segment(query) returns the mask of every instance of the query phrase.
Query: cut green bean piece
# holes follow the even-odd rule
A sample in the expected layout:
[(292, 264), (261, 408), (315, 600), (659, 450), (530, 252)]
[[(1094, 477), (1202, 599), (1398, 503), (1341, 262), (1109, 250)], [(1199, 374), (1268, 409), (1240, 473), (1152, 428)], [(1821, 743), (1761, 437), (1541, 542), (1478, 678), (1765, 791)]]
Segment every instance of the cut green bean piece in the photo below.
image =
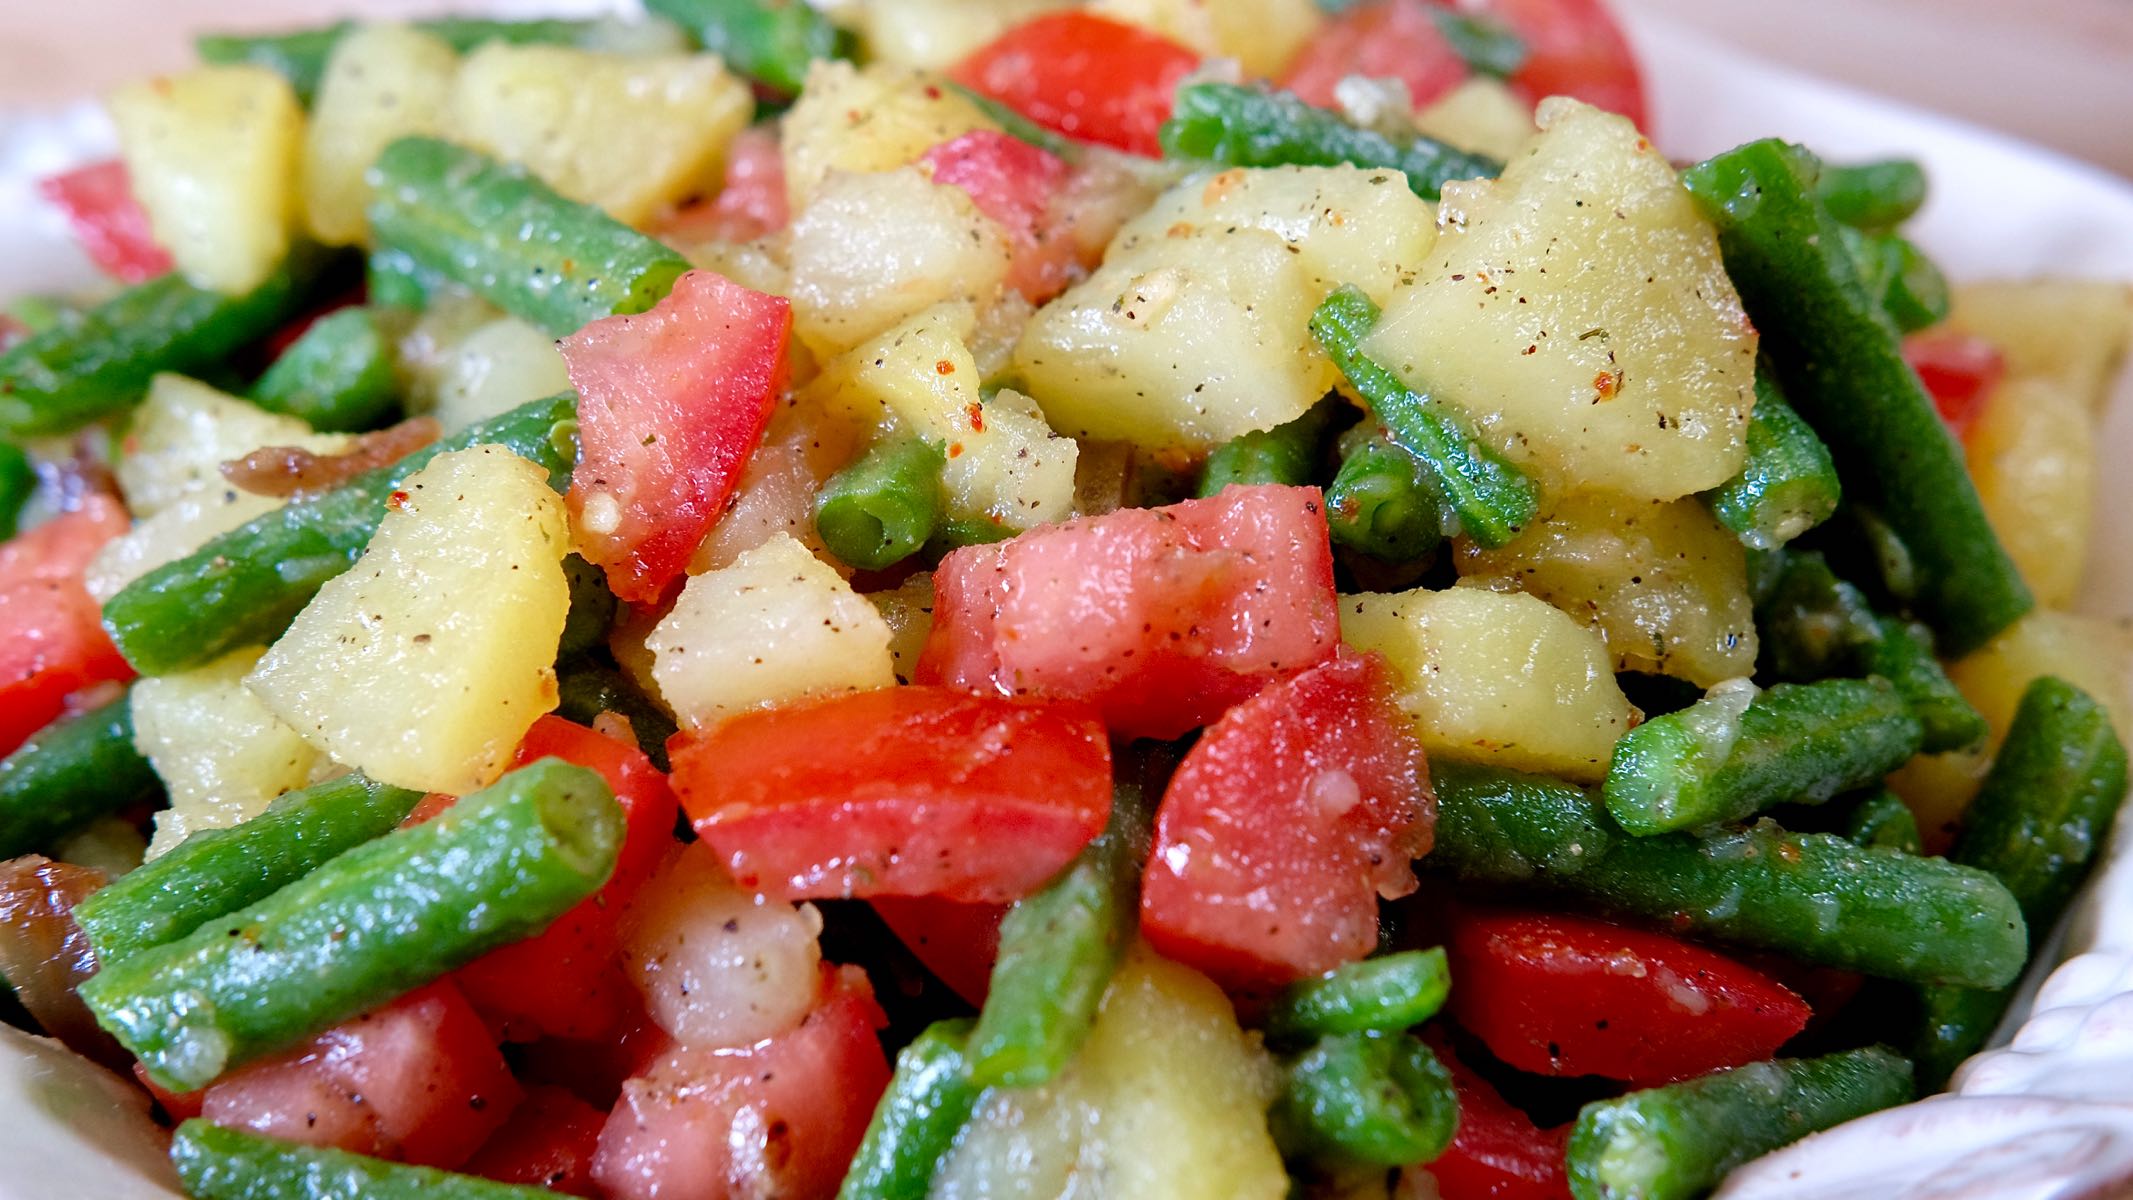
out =
[(1495, 20), (1454, 9), (1433, 7), (1426, 10), (1445, 41), (1473, 72), (1503, 79), (1515, 74), (1529, 57), (1529, 49), (1524, 39), (1505, 25)]
[(0, 441), (0, 541), (11, 539), (18, 533), (20, 514), (36, 488), (37, 480), (34, 465), (26, 451), (10, 442)]
[[(313, 101), (338, 42), (358, 25), (344, 20), (329, 26), (275, 34), (204, 34), (195, 39), (195, 50), (203, 61), (214, 64), (249, 64), (266, 67), (285, 77), (306, 107)], [(521, 44), (584, 44), (602, 23), (577, 20), (502, 20), (461, 17), (444, 17), (414, 22), (414, 27), (444, 40), (461, 54), (493, 41)]]
[(1352, 124), (1335, 113), (1311, 105), (1289, 93), (1217, 82), (1195, 82), (1179, 87), (1171, 116), (1160, 129), (1160, 144), (1166, 157), (1197, 159), (1230, 166), (1257, 167), (1347, 165), (1390, 168), (1403, 172), (1412, 191), (1425, 199), (1437, 202), (1445, 184), (1452, 181), (1495, 177), (1503, 164), (1423, 136), (1403, 142)]
[(366, 548), (399, 484), (440, 453), (481, 445), (499, 445), (549, 470), (551, 486), (564, 491), (575, 459), (575, 394), (568, 392), (530, 403), (419, 450), (393, 464), (365, 474), (321, 496), (295, 501), (214, 539), (193, 554), (153, 570), (120, 591), (104, 606), (104, 626), (121, 652), (142, 674), (164, 674), (204, 664), (234, 649), (273, 642), (326, 582), (346, 571)]
[(1913, 243), (1895, 234), (1866, 234), (1847, 227), (1841, 230), (1862, 282), (1900, 332), (1911, 333), (1931, 326), (1948, 317), (1951, 300), (1948, 284), (1936, 265)]
[(185, 937), (106, 965), (79, 990), (101, 1025), (131, 1051), (160, 1085), (182, 1092), (203, 1087), (231, 1068), (271, 1054), (430, 981), (500, 945), (530, 937), (601, 886), (613, 869), (622, 830), (622, 811), (598, 773), (554, 759), (542, 759), (461, 800), (435, 819), (357, 846), (247, 908), (204, 924)]
[(46, 848), (55, 839), (97, 819), (161, 794), (162, 784), (150, 765), (135, 749), (129, 697), (122, 696), (96, 709), (58, 720), (37, 731), (0, 762), (0, 860)]
[(1755, 607), (1760, 639), (1758, 669), (1779, 680), (1806, 682), (1848, 673), (1881, 634), (1880, 619), (1862, 592), (1838, 578), (1819, 552), (1789, 551), (1764, 559), (1770, 570)]
[(1709, 495), (1712, 509), (1721, 523), (1752, 548), (1773, 550), (1826, 520), (1836, 511), (1841, 498), (1841, 486), (1827, 447), (1785, 399), (1768, 369), (1759, 368), (1756, 377), (1756, 401), (1746, 437), (1748, 454), (1739, 475)]
[(1802, 152), (1780, 141), (1765, 139), (1727, 152), (1684, 171), (1683, 182), (1717, 228), (1725, 263), (1792, 403), (1828, 445), (1852, 502), (1870, 505), (1887, 521), (1917, 562), (1919, 612), (1937, 632), (1947, 653), (1960, 656), (1978, 648), (2033, 607), (2033, 597), (1987, 520), (1961, 450), (1902, 353), (1897, 330), (1861, 281), (1836, 222), (1813, 192), (1814, 164)]
[(1866, 673), (1888, 679), (1922, 724), (1922, 752), (1932, 754), (1976, 747), (1985, 741), (1990, 731), (1986, 720), (1957, 688), (1933, 654), (1930, 630), (1888, 617), (1877, 619), (1878, 636), (1863, 649), (1859, 665)]
[(160, 372), (199, 374), (282, 325), (302, 308), (328, 259), (324, 252), (301, 246), (257, 288), (236, 297), (196, 286), (176, 271), (125, 289), (88, 311), (64, 313), (55, 324), (0, 353), (0, 436), (65, 432), (133, 407), (143, 397), (151, 377)]
[[(2082, 690), (2059, 678), (2039, 677), (2026, 690), (1998, 757), (1967, 813), (1965, 827), (1950, 856), (1955, 861), (1991, 872), (2016, 896), (2030, 929), (2047, 934), (2057, 923), (2108, 838), (2128, 786), (2127, 752), (2114, 731), (2108, 711)], [(1947, 996), (1949, 988), (1928, 988), (1924, 997), (1925, 1022), (1919, 1052), (1922, 1073), (1930, 1083), (1942, 1083), (1961, 1061), (1983, 1047), (2012, 998), (2006, 991)]]
[(1448, 997), (1451, 981), (1445, 950), (1437, 948), (1400, 952), (1343, 965), (1319, 977), (1292, 985), (1278, 998), (1267, 1014), (1264, 1027), (1270, 1038), (1299, 1039), (1344, 1034), (1401, 1032), (1427, 1021), (1439, 1011)]
[(1121, 958), (1137, 927), (1140, 868), (1149, 850), (1152, 804), (1137, 773), (1120, 771), (1107, 828), (1079, 854), (1067, 870), (1036, 893), (1016, 903), (1003, 920), (987, 997), (969, 1044), (970, 1075), (981, 1086), (1036, 1087), (1054, 1078), (1084, 1041)]
[(1627, 837), (1583, 791), (1561, 781), (1448, 762), (1431, 764), (1440, 809), (1435, 848), (1423, 864), (1465, 881), (1536, 886), (1582, 899), (1600, 909), (1659, 922), (1676, 931), (1785, 954), (1801, 961), (1913, 982), (2000, 988), (2015, 979), (2027, 960), (2028, 942), (2020, 908), (2005, 886), (1983, 870), (1891, 850), (1863, 848), (1835, 835), (1787, 833), (1766, 822), (1741, 830)]
[(75, 919), (106, 966), (153, 947), (179, 940), (209, 921), (258, 903), (352, 848), (392, 832), (421, 798), (420, 792), (379, 784), (355, 773), (281, 796), (259, 815), (234, 827), (198, 831), (164, 854), (96, 893), (74, 909)]
[(1435, 490), (1435, 475), (1414, 454), (1373, 430), (1361, 430), (1363, 436), (1346, 439), (1347, 447), (1340, 466), (1325, 495), (1329, 534), (1334, 542), (1381, 561), (1406, 564), (1423, 558), (1444, 541), (1448, 527), (1458, 527), (1458, 516)]
[(1079, 161), (1082, 155), (1081, 144), (1036, 123), (1000, 101), (959, 83), (947, 80), (943, 86), (968, 100), (1010, 136), (1053, 154), (1070, 163)]
[(476, 151), (433, 138), (408, 136), (389, 145), (368, 172), (373, 192), (367, 215), (379, 248), (403, 252), (415, 265), (466, 285), (489, 302), (560, 338), (608, 315), (640, 313), (653, 307), (689, 267), (687, 260), (665, 245), (617, 221), (598, 208), (568, 200), (519, 167), (504, 164)]
[(1458, 518), (1459, 531), (1480, 545), (1493, 548), (1507, 544), (1535, 517), (1539, 502), (1538, 488), (1521, 470), (1478, 443), (1462, 418), (1440, 401), (1409, 389), (1393, 372), (1365, 355), (1361, 345), (1379, 320), (1379, 308), (1360, 289), (1347, 284), (1326, 297), (1309, 321), (1314, 337), (1370, 406), (1371, 412), (1391, 440), (1412, 454), (1429, 475), (1431, 484)]
[(1341, 402), (1328, 396), (1297, 419), (1269, 429), (1255, 431), (1233, 439), (1213, 451), (1204, 466), (1197, 494), (1203, 498), (1215, 496), (1229, 485), (1277, 484), (1298, 486), (1310, 483), (1317, 469), (1326, 431)]
[(194, 1200), (553, 1200), (555, 1193), (426, 1167), (412, 1166), (332, 1148), (311, 1146), (271, 1139), (194, 1118), (179, 1125), (172, 1139), (171, 1160), (187, 1193)]
[(937, 1166), (945, 1161), (964, 1125), (968, 1122), (983, 1089), (969, 1079), (965, 1050), (972, 1023), (967, 1019), (936, 1022), (898, 1053), (894, 1075), (875, 1109), (863, 1139), (837, 1195), (839, 1200), (926, 1200)]
[(250, 391), (251, 398), (263, 408), (297, 416), (321, 432), (360, 431), (383, 423), (398, 403), (393, 346), (377, 322), (376, 314), (366, 308), (347, 308), (321, 317), (272, 364)]
[(816, 530), (831, 553), (856, 568), (879, 571), (916, 553), (933, 537), (942, 517), (941, 473), (947, 460), (938, 448), (917, 437), (901, 437), (879, 441), (856, 462), (829, 479), (815, 500)]
[(729, 68), (788, 96), (800, 92), (812, 59), (850, 58), (854, 41), (812, 5), (801, 0), (646, 0), (646, 9), (683, 27), (708, 51), (719, 54)]
[(1834, 218), (1848, 226), (1875, 232), (1891, 230), (1916, 213), (1926, 200), (1928, 185), (1924, 167), (1912, 160), (1894, 159), (1848, 165), (1822, 165), (1814, 190)]
[(380, 311), (403, 310), (418, 312), (426, 310), (439, 289), (454, 286), (442, 274), (421, 265), (407, 252), (393, 248), (380, 248), (373, 251), (366, 260), (366, 289), (368, 302)]
[(1288, 1065), (1283, 1087), (1269, 1116), (1278, 1144), (1289, 1157), (1310, 1157), (1330, 1164), (1390, 1168), (1427, 1163), (1448, 1149), (1456, 1129), (1458, 1105), (1450, 1073), (1429, 1049), (1411, 1034), (1360, 1033), (1324, 1037)]
[(1734, 1167), (1819, 1131), (1909, 1101), (1914, 1094), (1911, 1062), (1884, 1049), (1871, 1047), (1812, 1059), (1771, 1060), (1584, 1106), (1569, 1141), (1568, 1166), (1572, 1194), (1580, 1200), (1693, 1200), (1715, 1188)]
[(1776, 685), (1764, 691), (1721, 689), (1686, 709), (1646, 721), (1617, 742), (1604, 787), (1605, 804), (1614, 820), (1633, 835), (1644, 836), (1741, 820), (1785, 802), (1818, 803), (1876, 780), (1918, 753), (1923, 729), (1900, 694), (1884, 679)]
[(1871, 789), (1859, 799), (1846, 819), (1844, 836), (1861, 846), (1897, 849), (1914, 855), (1924, 853), (1921, 835), (1913, 812), (1895, 792), (1884, 786)]

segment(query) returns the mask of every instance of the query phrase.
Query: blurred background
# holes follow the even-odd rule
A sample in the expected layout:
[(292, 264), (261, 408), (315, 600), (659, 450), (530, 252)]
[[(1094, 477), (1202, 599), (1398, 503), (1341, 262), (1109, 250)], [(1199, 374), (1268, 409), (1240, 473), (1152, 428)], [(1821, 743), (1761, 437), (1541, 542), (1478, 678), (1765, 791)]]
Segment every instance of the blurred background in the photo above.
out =
[[(1766, 58), (2038, 142), (2133, 177), (2133, 0), (1808, 0), (1611, 0), (1633, 26), (1641, 19), (1672, 21), (1717, 36)], [(188, 61), (187, 34), (201, 29), (297, 27), (356, 13), (397, 16), (499, 7), (475, 0), (7, 0), (0, 4), (0, 110), (54, 107), (147, 71), (177, 67)], [(512, 0), (504, 6), (521, 12), (600, 9), (598, 0)]]

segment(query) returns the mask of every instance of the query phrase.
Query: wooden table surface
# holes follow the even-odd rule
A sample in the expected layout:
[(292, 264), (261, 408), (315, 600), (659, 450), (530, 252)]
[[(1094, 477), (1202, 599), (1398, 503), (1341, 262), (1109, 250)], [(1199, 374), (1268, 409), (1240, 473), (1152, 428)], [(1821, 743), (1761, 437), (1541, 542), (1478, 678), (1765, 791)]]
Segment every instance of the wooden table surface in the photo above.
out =
[[(1725, 37), (1763, 56), (2038, 141), (2133, 176), (2133, 0), (1837, 0), (1612, 0), (1624, 10), (1660, 15)], [(188, 60), (186, 36), (202, 28), (271, 28), (314, 24), (337, 14), (407, 15), (475, 7), (473, 0), (13, 0), (0, 0), (0, 109), (54, 106), (141, 73), (180, 66)]]

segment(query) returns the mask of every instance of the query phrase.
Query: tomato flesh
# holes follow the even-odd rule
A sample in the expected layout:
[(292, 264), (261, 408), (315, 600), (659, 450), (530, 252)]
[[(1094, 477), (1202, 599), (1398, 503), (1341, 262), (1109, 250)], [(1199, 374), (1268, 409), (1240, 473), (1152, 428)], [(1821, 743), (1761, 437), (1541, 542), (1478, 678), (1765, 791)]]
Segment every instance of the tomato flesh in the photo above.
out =
[(737, 135), (728, 148), (723, 186), (713, 199), (688, 204), (659, 223), (653, 232), (662, 239), (679, 243), (709, 240), (730, 243), (748, 242), (780, 231), (790, 222), (781, 144), (773, 126), (754, 126)]
[(63, 212), (80, 246), (99, 269), (124, 283), (139, 283), (172, 270), (172, 256), (155, 240), (150, 219), (132, 192), (127, 169), (122, 160), (114, 159), (86, 165), (39, 181), (39, 194)]
[(101, 627), (100, 607), (83, 586), (84, 570), (105, 544), (129, 527), (127, 512), (116, 500), (96, 492), (85, 497), (80, 505), (0, 545), (0, 754), (8, 753), (65, 711), (67, 696), (93, 684), (130, 678), (135, 674)]
[(1459, 1107), (1456, 1135), (1446, 1152), (1423, 1168), (1433, 1177), (1440, 1200), (1570, 1200), (1565, 1157), (1570, 1126), (1541, 1130), (1526, 1114), (1503, 1099), (1492, 1086), (1460, 1061), (1441, 1034), (1426, 1037), (1451, 1075)]
[(464, 1173), (584, 1197), (596, 1196), (591, 1167), (607, 1115), (563, 1088), (551, 1085), (531, 1086), (507, 1122), (460, 1168)]
[(1562, 1076), (1595, 1075), (1641, 1087), (1667, 1083), (1769, 1058), (1805, 1026), (1811, 1011), (1798, 995), (1759, 972), (1708, 949), (1669, 937), (1578, 916), (1475, 911), (1456, 916), (1447, 948), (1456, 985), (1449, 1007), (1452, 1016), (1507, 1064), (1534, 1073)]
[(1011, 247), (1011, 264), (1007, 282), (1033, 303), (1042, 303), (1064, 290), (1079, 266), (1078, 248), (1069, 231), (1049, 219), (1053, 203), (1071, 172), (1068, 164), (1057, 156), (1004, 133), (991, 130), (975, 130), (932, 147), (921, 160), (937, 183), (956, 187), (968, 193), (979, 210), (1006, 231)]
[(1641, 129), (1650, 128), (1641, 73), (1628, 41), (1601, 0), (1487, 0), (1482, 10), (1510, 27), (1526, 44), (1528, 57), (1508, 81), (1531, 104), (1553, 95), (1566, 95), (1627, 117)]
[(1177, 83), (1199, 66), (1199, 56), (1184, 46), (1141, 27), (1085, 12), (1069, 11), (1040, 16), (1014, 28), (965, 59), (952, 73), (957, 82), (1008, 106), (1038, 124), (1066, 135), (1150, 157), (1160, 155), (1158, 129), (1169, 116)]
[(989, 991), (989, 979), (998, 950), (1001, 922), (1007, 910), (1004, 905), (959, 903), (931, 897), (903, 897), (877, 896), (870, 902), (876, 913), (922, 964), (960, 997), (980, 1007)]
[(697, 546), (722, 514), (784, 388), (792, 315), (788, 300), (747, 289), (708, 271), (692, 271), (679, 278), (670, 294), (648, 313), (602, 318), (559, 343), (579, 398), (580, 457), (567, 498), (579, 551), (606, 570), (611, 589), (622, 599), (649, 604), (681, 576)]
[(1966, 439), (1982, 413), (1992, 392), (2006, 375), (2005, 357), (1999, 348), (1983, 338), (1937, 329), (1905, 338), (1902, 352), (1931, 396), (1944, 423), (1958, 439)]
[(1382, 0), (1354, 7), (1328, 21), (1292, 62), (1282, 86), (1310, 103), (1336, 109), (1335, 85), (1350, 75), (1403, 82), (1416, 108), (1431, 104), (1467, 79), (1471, 70), (1440, 31), (1431, 13), (1440, 7), (1423, 0)]
[(916, 679), (982, 693), (1082, 702), (1097, 706), (1116, 736), (1170, 739), (1204, 725), (1272, 680), (1331, 658), (1339, 638), (1332, 560), (1320, 493), (1314, 488), (1266, 486), (1228, 488), (1217, 497), (1152, 509), (1128, 509), (1033, 530), (1008, 541), (952, 551), (937, 570), (934, 624), (916, 671)]
[(1105, 826), (1111, 802), (1110, 753), (1101, 725), (1083, 711), (912, 685), (858, 693), (743, 714), (704, 732), (678, 734), (669, 745), (675, 785), (701, 839), (713, 847), (737, 884), (784, 899), (933, 895), (956, 901), (1001, 903), (1024, 896), (1057, 873)]

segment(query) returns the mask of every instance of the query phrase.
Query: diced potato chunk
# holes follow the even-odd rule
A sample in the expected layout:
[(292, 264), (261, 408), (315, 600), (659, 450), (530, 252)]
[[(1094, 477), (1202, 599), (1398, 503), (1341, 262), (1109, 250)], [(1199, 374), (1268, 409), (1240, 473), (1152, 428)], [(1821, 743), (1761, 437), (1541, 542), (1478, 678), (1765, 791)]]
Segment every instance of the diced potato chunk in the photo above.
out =
[(305, 118), (293, 90), (281, 76), (261, 66), (203, 66), (183, 73), (128, 84), (112, 94), (108, 103), (136, 197), (149, 216), (157, 240), (169, 250), (177, 267), (202, 286), (229, 293), (248, 292), (265, 280), (287, 254), (296, 208), (299, 147)]
[(1264, 1118), (1277, 1082), (1267, 1053), (1239, 1029), (1228, 999), (1205, 977), (1136, 946), (1115, 975), (1087, 1041), (1059, 1080), (1037, 1089), (996, 1089), (988, 1094), (933, 1182), (932, 1200), (1076, 1196), (1093, 1180), (1104, 1200), (1271, 1200), (1288, 1194), (1288, 1181)]
[(1277, 79), (1324, 21), (1313, 0), (1098, 0), (1091, 8), (1100, 14), (1151, 29), (1204, 55), (1236, 59), (1246, 76)]
[(531, 401), (553, 395), (572, 387), (566, 365), (552, 337), (520, 319), (506, 316), (480, 326), (443, 354), (432, 383), (433, 413), (445, 431), (454, 433)]
[(743, 710), (813, 695), (887, 687), (894, 683), (889, 627), (874, 607), (855, 593), (844, 579), (789, 535), (780, 535), (737, 557), (730, 566), (690, 578), (674, 606), (645, 641), (654, 658), (652, 672), (663, 700), (685, 726), (699, 729)]
[(2062, 382), (2068, 392), (2093, 409), (2102, 407), (2133, 334), (2133, 288), (2120, 281), (2046, 279), (2030, 281), (1984, 281), (1956, 286), (1948, 328), (1986, 338), (2001, 349), (2012, 376), (2047, 376)]
[(1413, 123), (1419, 132), (1467, 151), (1507, 161), (1519, 153), (1534, 134), (1533, 111), (1500, 81), (1484, 75), (1475, 75), (1415, 114)]
[(343, 437), (314, 435), (307, 423), (296, 417), (268, 412), (251, 403), (181, 375), (161, 374), (152, 381), (147, 398), (134, 414), (127, 453), (120, 459), (115, 471), (128, 507), (138, 518), (154, 515), (196, 489), (223, 485), (220, 464), (243, 456), (263, 446), (294, 445), (321, 452), (335, 452), (347, 442)]
[(531, 724), (557, 702), (554, 662), (570, 599), (561, 561), (569, 549), (565, 510), (542, 468), (497, 446), (480, 446), (439, 455), (402, 485), (409, 499), (387, 515), (353, 569), (324, 586), (246, 681), (273, 711), (323, 751), (377, 780), (412, 789), (461, 795), (495, 781)]
[(1429, 754), (1512, 769), (1554, 774), (1583, 783), (1604, 778), (1615, 743), (1639, 718), (1617, 685), (1606, 646), (1597, 634), (1535, 597), (1462, 587), (1449, 590), (1343, 597), (1340, 611), (1343, 639), (1357, 648), (1382, 652), (1404, 679), (1397, 700)]
[(868, 594), (866, 598), (874, 604), (891, 630), (890, 650), (898, 682), (907, 683), (913, 679), (916, 665), (932, 627), (935, 597), (932, 576), (924, 571), (910, 576), (896, 589)]
[(1042, 12), (1071, 6), (1074, 0), (859, 0), (852, 15), (867, 52), (867, 60), (920, 69), (938, 70), (948, 68), (1018, 24)]
[(782, 143), (788, 199), (795, 211), (801, 210), (834, 171), (857, 173), (888, 171), (913, 163), (933, 146), (974, 130), (999, 128), (975, 103), (927, 74), (886, 64), (859, 68), (842, 61), (817, 60), (812, 64), (802, 94), (782, 122)]
[(149, 857), (162, 854), (196, 831), (234, 826), (257, 815), (277, 796), (308, 784), (320, 754), (296, 731), (280, 720), (244, 686), (244, 678), (264, 652), (258, 647), (241, 650), (190, 671), (138, 680), (130, 694), (137, 748), (148, 759), (168, 791), (171, 806), (158, 814)]
[(1499, 591), (1520, 591), (1543, 599), (1602, 634), (1618, 668), (1677, 676), (1707, 688), (1725, 680), (1753, 674), (1759, 644), (1746, 579), (1746, 553), (1737, 538), (1718, 524), (1706, 505), (1694, 498), (1667, 502), (1633, 501), (1589, 494), (1566, 499), (1507, 546), (1492, 551), (1462, 540), (1458, 548), (1459, 568), (1465, 581)]
[(2057, 376), (2037, 375), (2010, 378), (1993, 391), (1965, 441), (1969, 468), (1991, 525), (2042, 605), (2059, 608), (2073, 601), (2087, 564), (2097, 468), (2094, 422), (2086, 401)]
[(1667, 161), (1626, 119), (1562, 98), (1541, 107), (1542, 134), (1495, 180), (1450, 185), (1439, 213), (1443, 228), (1429, 272), (1392, 303), (1367, 349), (1408, 383), (1469, 413), (1484, 444), (1537, 472), (1548, 491), (1604, 490), (1640, 499), (1667, 500), (1716, 487), (1742, 465), (1758, 339), (1722, 266), (1714, 231), (1696, 210)]
[(1121, 230), (1108, 254), (1127, 256), (1158, 240), (1200, 236), (1221, 237), (1238, 228), (1261, 229), (1281, 237), (1309, 275), (1313, 301), (1343, 284), (1355, 284), (1382, 304), (1390, 298), (1396, 283), (1414, 278), (1436, 240), (1435, 217), (1429, 205), (1413, 194), (1398, 171), (1341, 167), (1237, 168), (1195, 176), (1165, 192), (1148, 211)]
[(104, 546), (89, 566), (84, 577), (85, 588), (100, 602), (107, 601), (130, 583), (165, 564), (186, 557), (216, 537), (283, 506), (284, 499), (258, 495), (227, 484), (206, 483), (187, 491)]
[(750, 457), (726, 512), (690, 559), (689, 574), (700, 574), (730, 565), (740, 555), (782, 535), (792, 536), (814, 553), (827, 554), (816, 529), (813, 512), (815, 498), (828, 478), (859, 455), (860, 441), (850, 422), (827, 412), (812, 394), (788, 394), (776, 409), (763, 440)]
[(934, 183), (916, 167), (884, 172), (832, 174), (792, 223), (790, 253), (796, 332), (809, 348), (824, 359), (858, 344), (939, 303), (952, 300), (986, 301), (998, 290), (1009, 268), (1009, 249), (1003, 232), (959, 189)]
[(318, 90), (304, 142), (302, 160), (302, 201), (305, 220), (313, 238), (326, 245), (350, 245), (367, 240), (366, 207), (371, 193), (364, 174), (385, 147), (402, 136), (438, 134), (445, 128), (445, 115), (458, 62), (456, 51), (440, 38), (404, 25), (385, 24), (359, 27), (338, 40)]
[(944, 447), (943, 486), (952, 507), (962, 515), (993, 520), (1015, 531), (1065, 519), (1072, 511), (1077, 444), (1054, 434), (1030, 399), (1004, 388), (989, 402), (982, 400), (979, 369), (967, 344), (976, 329), (976, 315), (968, 303), (950, 303), (932, 308), (836, 360), (814, 386), (826, 402), (888, 432), (903, 431)]
[(552, 45), (515, 45), (492, 41), (466, 57), (451, 95), (451, 129), (471, 145), (523, 165), (567, 197), (599, 206), (624, 223), (638, 224), (716, 180), (729, 142), (749, 123), (754, 105), (748, 85), (726, 70), (717, 55), (620, 55)]

